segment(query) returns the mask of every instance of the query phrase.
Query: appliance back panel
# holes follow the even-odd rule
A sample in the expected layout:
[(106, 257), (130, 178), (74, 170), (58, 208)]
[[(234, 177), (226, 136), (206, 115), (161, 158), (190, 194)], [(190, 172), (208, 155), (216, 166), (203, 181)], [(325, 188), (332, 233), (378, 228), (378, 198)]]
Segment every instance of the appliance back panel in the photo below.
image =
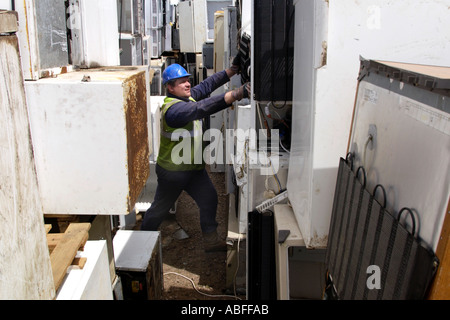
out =
[(248, 271), (248, 300), (267, 300), (276, 299), (276, 280), (275, 276), (276, 272), (275, 261), (274, 219), (273, 214), (269, 211), (260, 213), (256, 210), (248, 213)]
[[(372, 195), (365, 187), (365, 173), (360, 168), (354, 173), (350, 164), (345, 160), (341, 158), (338, 174), (329, 237), (329, 241), (326, 258), (326, 265), (336, 291), (337, 298), (347, 300), (388, 300), (423, 299), (438, 265), (438, 261), (434, 253), (421, 243), (420, 239), (410, 232), (382, 205), (375, 199), (376, 187)], [(367, 284), (368, 278), (371, 274), (368, 270), (369, 266), (376, 266), (380, 269), (380, 288), (370, 288)]]
[(255, 0), (254, 17), (254, 27), (255, 31), (254, 40), (254, 79), (252, 79), (252, 85), (254, 85), (255, 100), (262, 101), (292, 101), (293, 81), (294, 25), (294, 8), (292, 0), (279, 1), (265, 0)]

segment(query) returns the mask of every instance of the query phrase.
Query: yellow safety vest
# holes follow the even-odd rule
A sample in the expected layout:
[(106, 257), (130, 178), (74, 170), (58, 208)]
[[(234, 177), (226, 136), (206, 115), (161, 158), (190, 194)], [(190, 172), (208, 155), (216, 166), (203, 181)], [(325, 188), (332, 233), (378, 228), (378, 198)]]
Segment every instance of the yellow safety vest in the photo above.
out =
[[(203, 158), (202, 120), (195, 120), (190, 122), (181, 128), (173, 128), (167, 125), (165, 118), (165, 114), (170, 107), (182, 100), (166, 97), (161, 108), (160, 144), (157, 161), (158, 165), (169, 171), (177, 171), (200, 170), (206, 166)], [(194, 98), (190, 98), (191, 101), (195, 102)]]

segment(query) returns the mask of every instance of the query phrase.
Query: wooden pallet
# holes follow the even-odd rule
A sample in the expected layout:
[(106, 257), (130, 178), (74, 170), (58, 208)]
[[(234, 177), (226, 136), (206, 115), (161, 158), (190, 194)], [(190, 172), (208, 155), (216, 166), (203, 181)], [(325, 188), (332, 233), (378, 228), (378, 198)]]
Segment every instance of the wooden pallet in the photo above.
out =
[(71, 223), (64, 233), (49, 233), (51, 225), (46, 224), (45, 227), (47, 234), (47, 240), (50, 256), (55, 288), (55, 290), (58, 290), (67, 272), (67, 268), (71, 265), (76, 265), (81, 268), (83, 268), (87, 258), (76, 258), (77, 251), (82, 251), (85, 244), (89, 237), (88, 232), (91, 226), (91, 223)]

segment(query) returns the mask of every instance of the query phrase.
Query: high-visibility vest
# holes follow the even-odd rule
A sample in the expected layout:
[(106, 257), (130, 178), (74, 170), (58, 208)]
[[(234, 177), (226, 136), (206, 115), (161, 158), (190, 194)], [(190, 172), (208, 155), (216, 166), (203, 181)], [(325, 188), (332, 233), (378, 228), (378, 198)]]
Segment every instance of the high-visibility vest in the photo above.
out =
[[(157, 162), (163, 168), (170, 171), (202, 170), (205, 166), (203, 154), (202, 120), (195, 120), (190, 122), (181, 128), (173, 128), (168, 125), (165, 120), (165, 114), (170, 107), (182, 100), (166, 97), (161, 108), (160, 144)], [(190, 98), (191, 101), (195, 102), (194, 98)]]

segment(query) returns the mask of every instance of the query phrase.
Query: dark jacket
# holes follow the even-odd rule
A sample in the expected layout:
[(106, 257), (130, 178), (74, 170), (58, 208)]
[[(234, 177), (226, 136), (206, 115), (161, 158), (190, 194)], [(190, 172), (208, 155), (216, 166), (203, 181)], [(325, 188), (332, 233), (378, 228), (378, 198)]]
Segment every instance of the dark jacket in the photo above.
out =
[(196, 86), (191, 88), (191, 96), (196, 102), (191, 101), (188, 99), (182, 98), (169, 94), (168, 97), (176, 98), (183, 101), (176, 103), (166, 111), (165, 118), (166, 122), (170, 127), (179, 128), (184, 126), (191, 121), (201, 119), (215, 113), (228, 107), (224, 99), (225, 93), (213, 96), (214, 97), (208, 97), (212, 92), (229, 81), (229, 78), (224, 70), (209, 77)]

